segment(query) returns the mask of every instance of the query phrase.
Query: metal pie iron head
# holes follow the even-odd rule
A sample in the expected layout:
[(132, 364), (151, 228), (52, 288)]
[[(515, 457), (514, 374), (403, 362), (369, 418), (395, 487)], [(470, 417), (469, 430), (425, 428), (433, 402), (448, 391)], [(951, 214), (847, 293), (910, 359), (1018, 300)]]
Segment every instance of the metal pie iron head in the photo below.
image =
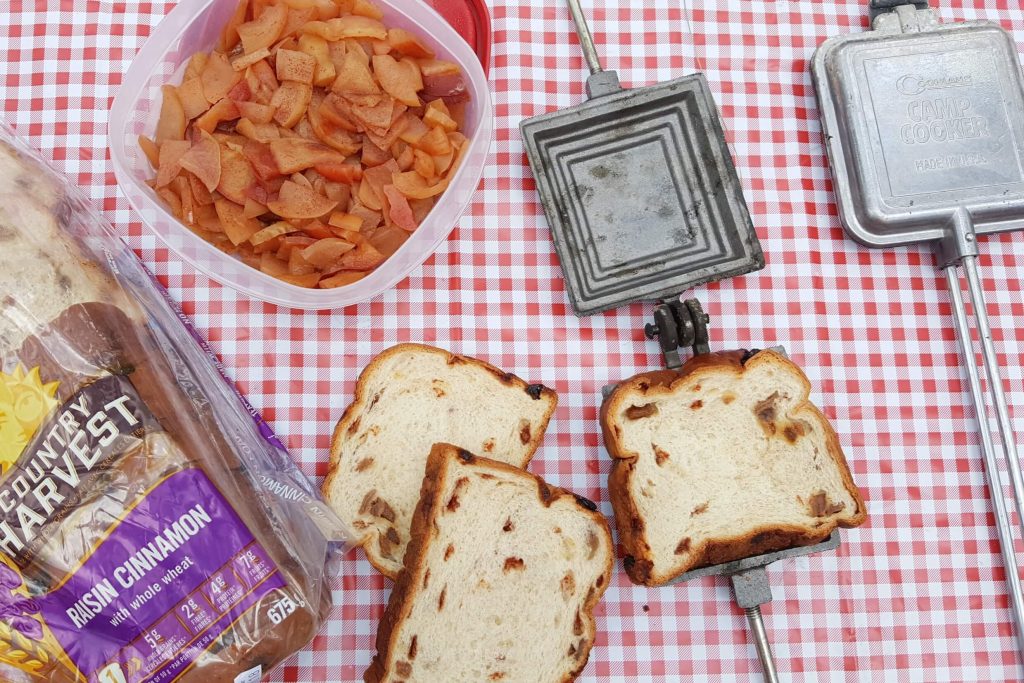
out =
[(754, 271), (765, 264), (726, 142), (718, 112), (703, 74), (695, 74), (650, 87), (622, 90), (615, 73), (602, 70), (577, 0), (569, 2), (591, 73), (586, 86), (591, 100), (575, 107), (525, 120), (520, 125), (525, 147), (566, 279), (570, 300), (578, 315), (588, 315), (636, 301), (672, 297), (696, 285)]
[[(850, 236), (868, 247), (882, 247), (921, 242), (944, 241), (944, 265), (964, 255), (956, 243), (972, 232), (987, 233), (1016, 229), (1024, 215), (1024, 85), (1013, 39), (1002, 28), (987, 21), (942, 25), (926, 2), (900, 5), (896, 0), (874, 0), (874, 31), (827, 40), (813, 57), (812, 69), (821, 107), (823, 131), (832, 168), (841, 220)], [(959, 245), (974, 253), (973, 245)]]
[[(1020, 534), (1024, 532), (1024, 480), (986, 308), (978, 262), (978, 234), (1021, 229), (1024, 216), (1024, 84), (1014, 42), (1002, 28), (987, 21), (942, 25), (925, 0), (870, 0), (874, 31), (829, 39), (814, 54), (812, 69), (820, 103), (824, 137), (831, 163), (840, 217), (848, 234), (869, 248), (932, 242), (945, 275), (976, 418), (1019, 649), (1024, 654), (1024, 587), (1021, 582), (1012, 521), (1000, 474), (1003, 465), (1009, 474)], [(979, 368), (958, 271), (966, 274), (967, 290), (984, 365)], [(997, 443), (992, 432), (982, 382), (982, 368), (989, 377), (988, 387), (999, 426)]]

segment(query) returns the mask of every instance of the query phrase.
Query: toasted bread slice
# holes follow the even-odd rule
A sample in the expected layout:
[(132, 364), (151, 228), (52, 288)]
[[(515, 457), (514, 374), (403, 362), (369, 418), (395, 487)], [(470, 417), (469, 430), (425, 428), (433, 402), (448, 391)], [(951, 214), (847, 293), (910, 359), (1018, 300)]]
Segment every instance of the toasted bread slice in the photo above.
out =
[(525, 467), (538, 448), (557, 403), (556, 393), (541, 385), (527, 383), (484, 362), (426, 346), (403, 344), (381, 353), (364, 370), (357, 383), (354, 400), (341, 417), (333, 436), (330, 469), (323, 487), (324, 495), (363, 547), (370, 562), (384, 574), (394, 579), (402, 565), (412, 514), (417, 503), (426, 460), (434, 443), (446, 442), (519, 467)]
[(399, 680), (414, 683), (497, 681), (504, 683), (560, 683), (574, 680), (586, 663), (597, 632), (592, 612), (610, 581), (613, 550), (608, 524), (591, 501), (546, 485), (540, 478), (505, 464), (475, 456), (451, 445), (439, 444), (431, 451), (412, 527), (412, 541), (377, 634), (377, 654), (364, 677), (370, 683)]
[(609, 487), (620, 537), (626, 552), (625, 567), (633, 582), (659, 586), (691, 569), (825, 540), (835, 528), (859, 526), (866, 517), (864, 501), (853, 481), (835, 432), (825, 417), (809, 400), (810, 383), (798, 367), (776, 352), (734, 352), (697, 355), (678, 370), (641, 374), (621, 384), (605, 401), (601, 415), (605, 443), (614, 460)]

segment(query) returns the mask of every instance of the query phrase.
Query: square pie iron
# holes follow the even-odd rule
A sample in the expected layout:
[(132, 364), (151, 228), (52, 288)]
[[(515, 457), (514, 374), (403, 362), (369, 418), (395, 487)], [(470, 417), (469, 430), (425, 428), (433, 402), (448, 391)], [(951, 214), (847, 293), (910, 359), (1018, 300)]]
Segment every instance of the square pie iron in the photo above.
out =
[(753, 271), (764, 267), (764, 260), (725, 139), (720, 117), (703, 74), (695, 74), (650, 87), (623, 90), (614, 71), (603, 71), (578, 0), (568, 2), (591, 74), (587, 82), (589, 101), (572, 108), (524, 120), (519, 128), (563, 269), (572, 306), (578, 315), (588, 315), (640, 300), (654, 300), (677, 295), (696, 285)]
[[(832, 170), (840, 217), (847, 232), (860, 243), (875, 248), (928, 242), (936, 251), (938, 266), (943, 269), (976, 416), (1019, 651), (1024, 654), (1024, 601), (1012, 521), (1000, 474), (1002, 461), (1009, 476), (1019, 523), (1024, 520), (1024, 480), (986, 308), (978, 260), (978, 235), (1020, 229), (1024, 224), (1024, 83), (1013, 39), (1003, 28), (987, 21), (943, 25), (926, 0), (870, 0), (873, 31), (829, 39), (817, 50), (811, 65), (820, 104), (823, 132)], [(982, 381), (986, 373), (1000, 441), (994, 442)], [(975, 330), (969, 321), (960, 279), (961, 269), (967, 282), (967, 299), (974, 314)], [(977, 365), (973, 338), (976, 331), (984, 366)]]

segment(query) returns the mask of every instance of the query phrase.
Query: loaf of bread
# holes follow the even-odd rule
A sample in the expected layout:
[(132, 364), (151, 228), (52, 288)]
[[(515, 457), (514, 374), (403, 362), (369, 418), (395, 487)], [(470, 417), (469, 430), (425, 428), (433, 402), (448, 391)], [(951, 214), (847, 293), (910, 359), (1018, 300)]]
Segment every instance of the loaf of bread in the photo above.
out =
[(837, 437), (825, 416), (809, 401), (810, 383), (797, 366), (776, 352), (733, 352), (698, 355), (678, 369), (641, 374), (621, 383), (603, 404), (601, 418), (605, 443), (614, 460), (609, 487), (620, 538), (626, 552), (625, 567), (633, 582), (659, 586), (691, 569), (824, 540), (837, 527), (853, 527), (865, 521), (865, 505), (853, 481)]
[(377, 634), (377, 654), (364, 677), (368, 683), (403, 681), (410, 683), (451, 683), (500, 681), (504, 683), (561, 683), (575, 680), (586, 664), (596, 633), (593, 611), (610, 581), (613, 547), (607, 523), (591, 501), (546, 485), (540, 478), (503, 463), (477, 457), (452, 445), (438, 444), (430, 453), (412, 525), (412, 540)]
[(323, 486), (324, 495), (364, 549), (370, 562), (384, 574), (394, 579), (401, 568), (427, 457), (435, 443), (446, 442), (519, 467), (525, 467), (539, 446), (557, 402), (555, 392), (539, 384), (529, 384), (486, 363), (427, 346), (402, 344), (382, 352), (362, 372), (355, 388), (355, 398), (342, 415), (333, 435), (330, 470)]
[(330, 608), (330, 593), (321, 586), (327, 544), (322, 535), (312, 533), (308, 520), (282, 514), (258, 483), (250, 461), (238, 455), (259, 441), (252, 424), (244, 421), (252, 436), (233, 430), (221, 407), (213, 405), (197, 363), (209, 363), (196, 348), (179, 348), (160, 326), (180, 323), (169, 311), (158, 321), (122, 285), (94, 247), (109, 237), (97, 232), (92, 215), (37, 160), (0, 140), (0, 606), (0, 662), (49, 681), (153, 681), (158, 674), (184, 682), (234, 681), (243, 674), (259, 676), (311, 640)]

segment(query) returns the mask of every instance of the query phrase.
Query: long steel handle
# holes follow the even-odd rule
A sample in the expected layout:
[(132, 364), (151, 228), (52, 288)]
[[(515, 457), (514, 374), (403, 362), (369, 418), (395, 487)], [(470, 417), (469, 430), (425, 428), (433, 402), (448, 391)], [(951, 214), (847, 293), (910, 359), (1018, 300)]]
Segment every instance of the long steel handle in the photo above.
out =
[(989, 380), (989, 391), (995, 406), (1001, 441), (1005, 452), (1016, 504), (1019, 522), (1024, 533), (1024, 486), (1014, 432), (1003, 387), (999, 361), (994, 347), (981, 280), (979, 275), (976, 256), (967, 256), (961, 262), (967, 279), (968, 291), (977, 326), (979, 337), (981, 344), (984, 364)]
[(568, 0), (569, 9), (572, 16), (581, 45), (584, 56), (592, 75), (603, 71), (598, 53), (594, 44), (590, 30), (580, 5), (579, 0)]
[[(977, 364), (971, 339), (971, 330), (963, 300), (957, 267), (947, 267), (945, 271), (961, 350), (975, 408), (990, 496), (995, 518), (1010, 599), (1019, 651), (1024, 655), (1024, 603), (1016, 556), (1011, 518), (1004, 497), (995, 445), (992, 440), (979, 368)], [(988, 374), (990, 387), (999, 414), (999, 405), (1006, 409), (998, 363), (992, 343), (983, 294), (974, 256), (966, 256), (961, 261), (967, 276), (968, 290), (982, 342), (983, 358)], [(1007, 411), (1004, 419), (999, 420), (1002, 443), (1013, 485), (1014, 496), (1019, 518), (1024, 497), (1020, 480), (1020, 471), (1012, 429)]]
[(780, 683), (774, 661), (759, 605), (745, 609), (748, 624), (754, 639), (759, 658), (761, 662), (766, 683)]

